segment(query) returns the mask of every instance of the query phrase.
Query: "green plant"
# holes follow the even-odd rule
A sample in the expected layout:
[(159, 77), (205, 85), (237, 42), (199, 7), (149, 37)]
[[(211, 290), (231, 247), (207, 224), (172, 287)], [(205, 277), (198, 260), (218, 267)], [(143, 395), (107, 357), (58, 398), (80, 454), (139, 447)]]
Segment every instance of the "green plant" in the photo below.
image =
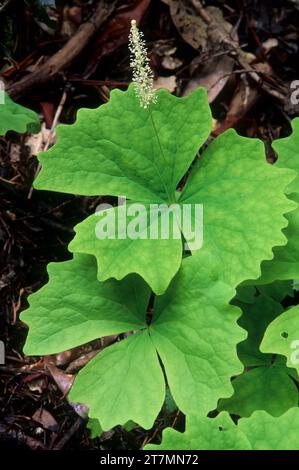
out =
[(34, 133), (39, 131), (40, 125), (39, 118), (35, 112), (16, 103), (12, 100), (6, 92), (0, 90), (0, 93), (3, 93), (3, 102), (0, 106), (0, 135), (5, 135), (8, 131), (12, 130), (19, 133), (23, 133), (27, 131)]
[[(75, 124), (58, 128), (57, 144), (39, 157), (43, 168), (35, 184), (35, 188), (87, 195), (127, 196), (129, 209), (137, 202), (150, 212), (152, 204), (164, 204), (164, 214), (170, 214), (174, 205), (182, 213), (185, 205), (204, 204), (204, 246), (189, 250), (191, 239), (180, 222), (167, 238), (143, 238), (142, 234), (150, 235), (150, 224), (143, 225), (137, 239), (121, 237), (137, 219), (134, 210), (129, 219), (118, 205), (102, 212), (113, 221), (114, 235), (102, 240), (95, 237), (100, 214), (92, 215), (76, 227), (76, 234), (69, 248), (74, 254), (73, 260), (48, 266), (49, 283), (29, 297), (30, 307), (20, 318), (30, 326), (24, 352), (30, 356), (56, 353), (104, 336), (126, 334), (102, 351), (79, 372), (69, 396), (70, 401), (87, 403), (89, 407), (90, 427), (94, 434), (132, 421), (147, 429), (152, 427), (165, 401), (166, 383), (177, 406), (187, 417), (186, 432), (182, 434), (172, 430), (165, 430), (162, 448), (225, 449), (298, 448), (292, 432), (298, 421), (297, 375), (292, 362), (284, 360), (288, 355), (281, 329), (288, 335), (297, 317), (297, 308), (285, 313), (289, 323), (286, 327), (281, 301), (292, 292), (291, 283), (271, 281), (299, 278), (298, 270), (286, 268), (286, 272), (280, 275), (280, 263), (296, 245), (297, 226), (296, 165), (292, 159), (270, 166), (266, 163), (262, 141), (241, 137), (231, 129), (205, 146), (198, 159), (197, 152), (205, 143), (211, 130), (211, 116), (205, 91), (200, 88), (187, 98), (174, 97), (164, 90), (155, 93), (155, 103), (143, 98), (141, 107), (132, 84), (125, 92), (114, 90), (108, 103), (94, 110), (80, 110)], [(264, 395), (269, 383), (274, 394), (267, 402)], [(242, 416), (237, 425), (230, 419), (228, 412)], [(213, 410), (222, 411), (215, 419), (205, 417)], [(281, 426), (289, 430), (281, 437), (276, 430)], [(283, 145), (277, 142), (277, 147), (283, 156)], [(163, 218), (160, 213), (157, 217), (160, 227)]]
[(150, 445), (146, 446), (146, 450), (161, 450), (166, 449), (191, 450), (271, 450), (275, 449), (286, 450), (299, 450), (297, 434), (299, 419), (299, 408), (291, 408), (284, 414), (277, 419), (263, 411), (256, 411), (251, 418), (241, 418), (236, 426), (227, 413), (222, 413), (213, 419), (197, 415), (192, 415), (187, 418), (187, 423), (186, 432), (182, 434), (172, 429), (168, 429), (164, 431), (162, 445), (158, 446)]
[[(268, 283), (278, 279), (280, 280), (297, 279), (299, 271), (299, 246), (298, 242), (299, 224), (299, 208), (295, 211), (287, 215), (288, 221), (288, 226), (285, 231), (288, 242), (286, 246), (282, 248), (278, 247), (274, 248), (274, 258), (271, 262), (265, 260), (262, 264), (262, 274), (260, 282), (264, 283)], [(273, 146), (278, 155), (278, 159), (275, 165), (281, 168), (290, 168), (296, 171), (297, 176), (292, 182), (287, 189), (287, 193), (290, 199), (299, 202), (299, 186), (298, 182), (299, 160), (298, 150), (299, 142), (299, 118), (293, 120), (292, 125), (292, 134), (288, 137), (274, 141)]]
[[(206, 230), (205, 241), (223, 259), (224, 276), (230, 277), (232, 285), (250, 277), (258, 277), (260, 260), (272, 258), (272, 247), (287, 242), (280, 230), (287, 224), (283, 214), (297, 207), (284, 197), (284, 189), (293, 178), (292, 173), (265, 164), (262, 143), (255, 139), (246, 139), (229, 130), (214, 141), (195, 164), (181, 193), (176, 193), (177, 186), (190, 166), (199, 148), (205, 141), (211, 129), (211, 120), (206, 95), (202, 88), (186, 98), (177, 98), (162, 90), (158, 92), (158, 102), (150, 109), (141, 109), (132, 85), (126, 92), (113, 91), (109, 103), (95, 110), (80, 110), (76, 124), (58, 128), (58, 142), (53, 148), (39, 157), (43, 168), (35, 184), (35, 188), (91, 195), (107, 194), (117, 196), (126, 195), (130, 202), (144, 203), (148, 208), (151, 203), (163, 203), (169, 206), (176, 201), (181, 205), (203, 203)], [(98, 240), (94, 235), (98, 217), (95, 213), (76, 227), (76, 236), (69, 248), (75, 253), (88, 253), (98, 258), (98, 278), (102, 281), (111, 277), (121, 279), (131, 272), (139, 273), (157, 294), (163, 294), (181, 264), (182, 244), (179, 239), (118, 239)], [(123, 218), (119, 208), (111, 209), (118, 221), (118, 213)], [(279, 185), (278, 191), (273, 191), (273, 185)], [(257, 229), (263, 223), (263, 233)]]
[[(157, 354), (161, 357), (172, 395), (179, 408), (188, 415), (198, 409), (204, 414), (216, 407), (219, 398), (231, 395), (230, 377), (241, 373), (242, 365), (237, 357), (236, 346), (244, 337), (244, 332), (236, 323), (239, 314), (237, 307), (228, 304), (236, 286), (251, 275), (258, 278), (261, 261), (271, 257), (271, 247), (287, 242), (281, 232), (287, 223), (284, 214), (296, 207), (283, 193), (294, 177), (292, 172), (268, 165), (264, 160), (263, 147), (259, 141), (240, 137), (233, 131), (228, 131), (209, 146), (193, 167), (186, 184), (177, 201), (182, 203), (196, 201), (204, 203), (207, 230), (203, 247), (184, 259), (180, 270), (167, 291), (156, 299), (152, 321), (146, 323), (146, 309), (151, 291), (135, 272), (143, 276), (153, 290), (159, 278), (158, 293), (162, 294), (181, 264), (182, 248), (180, 240), (98, 240), (95, 236), (96, 215), (79, 224), (71, 249), (75, 253), (74, 260), (49, 267), (49, 284), (30, 298), (30, 308), (21, 318), (31, 326), (25, 349), (26, 354), (49, 354), (76, 346), (101, 336), (133, 331), (134, 334), (103, 351), (79, 373), (70, 396), (70, 400), (88, 402), (91, 418), (98, 418), (104, 430), (131, 419), (146, 428), (151, 427), (165, 399), (165, 385)], [(158, 92), (158, 103), (153, 105), (152, 120), (159, 122), (159, 136), (150, 132), (151, 116), (140, 106), (131, 87), (127, 92), (113, 92), (109, 103), (96, 110), (80, 111), (76, 124), (58, 129), (58, 143), (41, 157), (43, 168), (36, 187), (89, 194), (123, 194), (127, 184), (129, 196), (134, 200), (139, 198), (147, 204), (158, 199), (170, 203), (157, 175), (156, 164), (147, 165), (158, 139), (163, 146), (175, 148), (175, 134), (188, 113), (188, 128), (178, 137), (184, 158), (184, 140), (194, 152), (179, 163), (185, 171), (194, 158), (196, 148), (207, 136), (207, 130), (202, 138), (200, 129), (211, 125), (205, 95), (201, 89), (186, 99), (175, 98), (164, 91)], [(177, 154), (168, 150), (166, 160), (177, 184), (184, 174), (176, 169)], [(144, 177), (142, 192), (140, 186), (143, 174), (152, 174), (151, 192), (157, 199), (147, 196)], [(108, 169), (118, 157), (122, 161), (122, 177)], [(100, 280), (113, 277), (122, 281), (97, 282), (96, 270), (100, 267)], [(166, 164), (162, 156), (158, 153), (160, 167)], [(169, 252), (160, 251), (160, 246), (171, 247)], [(199, 125), (201, 114), (208, 121)], [(192, 139), (191, 131), (201, 135)], [(200, 111), (190, 114), (192, 108)], [(128, 242), (130, 251), (126, 252)]]
[[(188, 415), (186, 427), (186, 432), (181, 434), (171, 429), (165, 430), (161, 446), (148, 445), (146, 449), (273, 449), (298, 449), (298, 444), (295, 438), (297, 428), (299, 424), (298, 407), (299, 336), (299, 310), (297, 306), (285, 310), (281, 303), (286, 296), (290, 297), (294, 295), (292, 282), (286, 280), (293, 277), (298, 278), (298, 208), (292, 213), (288, 214), (289, 226), (283, 231), (289, 240), (284, 247), (274, 247), (274, 259), (262, 263), (262, 275), (258, 280), (245, 282), (238, 289), (233, 303), (241, 308), (243, 313), (238, 323), (248, 331), (248, 337), (238, 345), (238, 355), (245, 367), (244, 372), (233, 380), (234, 393), (230, 398), (219, 400), (217, 411), (226, 410), (235, 415), (242, 417), (236, 426), (226, 413), (222, 412), (214, 419), (203, 418), (198, 412)], [(298, 171), (298, 118), (292, 122), (293, 133), (288, 137), (274, 142), (273, 146), (277, 152), (278, 158), (276, 166), (283, 168), (287, 167)], [(287, 189), (288, 196), (294, 201), (298, 200), (298, 176)], [(266, 286), (261, 284), (266, 281), (270, 282)], [(275, 279), (286, 281), (277, 281), (270, 283)]]

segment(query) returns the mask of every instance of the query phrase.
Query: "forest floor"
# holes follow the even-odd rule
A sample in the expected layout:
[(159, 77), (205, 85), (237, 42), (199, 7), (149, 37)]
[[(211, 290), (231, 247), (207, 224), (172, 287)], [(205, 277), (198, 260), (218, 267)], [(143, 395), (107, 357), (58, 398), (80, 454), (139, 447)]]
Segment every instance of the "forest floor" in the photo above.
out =
[[(23, 357), (22, 348), (28, 329), (18, 320), (19, 313), (27, 307), (27, 297), (47, 282), (46, 266), (49, 262), (71, 259), (67, 246), (72, 237), (74, 225), (93, 212), (101, 198), (76, 196), (33, 190), (32, 185), (37, 169), (36, 153), (46, 144), (55, 142), (55, 122), (74, 123), (77, 109), (84, 107), (96, 107), (108, 100), (110, 90), (116, 87), (125, 88), (132, 79), (129, 65), (128, 36), (131, 18), (135, 18), (143, 31), (147, 42), (156, 85), (165, 87), (179, 96), (185, 95), (198, 86), (207, 87), (214, 120), (213, 137), (232, 126), (242, 135), (261, 138), (265, 143), (269, 162), (276, 160), (270, 146), (273, 139), (290, 133), (290, 119), (299, 113), (299, 105), (291, 97), (298, 78), (299, 48), (299, 1), (233, 0), (220, 0), (200, 2), (196, 0), (153, 0), (101, 1), (10, 0), (0, 2), (0, 74), (10, 94), (15, 100), (39, 113), (43, 123), (40, 135), (31, 138), (10, 132), (5, 138), (0, 138), (0, 335), (6, 346), (6, 363), (0, 366), (0, 447), (13, 448), (19, 446), (34, 449), (137, 449), (157, 435), (166, 426), (182, 418), (175, 413), (161, 416), (154, 431), (114, 429), (93, 440), (86, 426), (86, 409), (69, 405), (65, 397), (75, 375), (94, 353), (106, 345), (97, 341), (58, 355), (42, 358)], [(69, 41), (76, 36), (79, 27), (93, 18), (101, 5), (93, 37), (86, 36), (86, 46), (77, 42), (75, 49)], [(62, 47), (65, 53), (59, 58), (56, 54)]]

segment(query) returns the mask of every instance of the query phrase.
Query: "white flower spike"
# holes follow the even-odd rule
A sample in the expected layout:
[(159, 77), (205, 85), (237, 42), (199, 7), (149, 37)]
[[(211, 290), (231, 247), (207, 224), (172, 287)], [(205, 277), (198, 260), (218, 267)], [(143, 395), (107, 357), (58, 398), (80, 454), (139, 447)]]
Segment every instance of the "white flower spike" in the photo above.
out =
[(133, 70), (133, 82), (135, 86), (136, 94), (140, 102), (140, 104), (143, 108), (147, 108), (151, 103), (155, 103), (157, 98), (153, 85), (153, 73), (149, 65), (149, 59), (147, 55), (146, 43), (143, 38), (143, 33), (137, 28), (136, 20), (132, 20), (129, 38), (129, 48), (131, 55), (130, 66)]

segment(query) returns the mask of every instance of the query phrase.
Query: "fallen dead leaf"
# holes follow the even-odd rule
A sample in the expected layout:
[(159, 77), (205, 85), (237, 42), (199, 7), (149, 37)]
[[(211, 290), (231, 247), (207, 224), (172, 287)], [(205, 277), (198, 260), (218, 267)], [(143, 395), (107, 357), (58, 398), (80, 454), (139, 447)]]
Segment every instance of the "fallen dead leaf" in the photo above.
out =
[(234, 59), (227, 54), (222, 45), (219, 38), (219, 30), (225, 38), (229, 35), (233, 47), (238, 47), (238, 37), (237, 32), (229, 22), (225, 20), (222, 12), (219, 8), (213, 7), (208, 7), (204, 10), (210, 15), (217, 26), (217, 33), (213, 27), (207, 27), (206, 31), (208, 43), (204, 52), (191, 63), (190, 70), (194, 69), (193, 76), (183, 91), (184, 96), (189, 94), (198, 87), (202, 86), (206, 88), (208, 92), (208, 99), (211, 104), (224, 88), (230, 77), (234, 67)]
[(168, 77), (158, 77), (158, 78), (154, 80), (154, 87), (155, 89), (159, 89), (163, 88), (168, 90), (171, 94), (172, 93), (175, 91), (177, 85), (176, 80), (176, 76), (174, 75), (172, 75)]
[(39, 393), (41, 394), (46, 387), (46, 382), (44, 378), (42, 377), (32, 380), (27, 382), (27, 385), (30, 391)]
[(233, 69), (234, 65), (234, 60), (228, 56), (224, 55), (218, 60), (211, 60), (201, 69), (199, 73), (190, 80), (186, 86), (183, 92), (183, 96), (189, 95), (193, 91), (200, 86), (205, 87), (208, 93), (208, 99), (210, 103), (217, 97), (224, 87), (229, 79)]
[(269, 38), (269, 39), (262, 43), (263, 49), (266, 51), (264, 52), (268, 52), (272, 49), (278, 46), (279, 44), (278, 40), (275, 38)]
[(72, 350), (70, 350), (59, 353), (52, 356), (53, 358), (54, 364), (59, 367), (59, 366), (63, 366), (67, 365), (71, 361), (72, 357), (74, 354), (74, 349)]
[(73, 373), (79, 370), (85, 366), (90, 360), (98, 354), (99, 350), (96, 350), (80, 356), (71, 362), (68, 366), (66, 370), (67, 373)]
[(181, 35), (185, 41), (195, 49), (203, 49), (206, 47), (207, 39), (207, 26), (198, 14), (193, 6), (188, 2), (184, 0), (161, 0), (170, 7), (170, 13), (174, 24)]
[(32, 419), (37, 422), (43, 426), (43, 428), (48, 429), (55, 432), (59, 430), (59, 427), (57, 422), (50, 412), (48, 411), (44, 408), (40, 408), (33, 414)]
[(51, 363), (47, 363), (45, 367), (50, 373), (55, 382), (60, 390), (64, 396), (68, 393), (73, 383), (75, 377), (73, 375), (67, 374), (52, 364)]
[(171, 39), (163, 40), (156, 41), (153, 48), (153, 54), (159, 57), (162, 67), (167, 70), (175, 70), (183, 64), (183, 61), (176, 57), (175, 56), (177, 49), (176, 45), (175, 40)]

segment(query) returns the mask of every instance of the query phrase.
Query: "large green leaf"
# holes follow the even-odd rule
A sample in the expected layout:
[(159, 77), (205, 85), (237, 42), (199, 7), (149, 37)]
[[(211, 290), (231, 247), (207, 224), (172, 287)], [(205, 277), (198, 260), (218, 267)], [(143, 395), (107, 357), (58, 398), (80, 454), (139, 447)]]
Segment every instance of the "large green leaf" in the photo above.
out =
[[(277, 247), (273, 249), (274, 257), (273, 261), (264, 261), (262, 265), (262, 275), (259, 282), (264, 283), (268, 283), (278, 279), (283, 280), (297, 278), (299, 277), (299, 208), (297, 210), (287, 215), (289, 221), (289, 225), (284, 232), (288, 240), (286, 247)], [(297, 176), (290, 184), (287, 189), (290, 198), (298, 203), (299, 201), (299, 118), (292, 120), (292, 132), (290, 136), (274, 141), (272, 144), (278, 155), (278, 159), (274, 166), (282, 168), (288, 168), (296, 171)]]
[(287, 310), (272, 321), (266, 330), (260, 349), (266, 353), (281, 354), (287, 357), (287, 366), (295, 368), (299, 373), (299, 306), (297, 306)]
[(166, 429), (163, 433), (163, 438), (161, 446), (151, 445), (146, 445), (145, 450), (239, 450), (299, 450), (299, 444), (297, 432), (299, 424), (299, 408), (291, 408), (283, 415), (279, 417), (274, 417), (263, 411), (257, 411), (249, 418), (242, 418), (236, 426), (225, 412), (212, 419), (193, 414), (187, 418), (186, 433), (180, 433), (171, 429)]
[(255, 286), (251, 285), (244, 285), (242, 284), (237, 287), (236, 292), (234, 299), (232, 299), (232, 303), (236, 305), (240, 305), (245, 304), (245, 305), (250, 304), (254, 304), (256, 300), (256, 297), (258, 294)]
[(40, 125), (39, 117), (35, 112), (16, 103), (11, 99), (7, 93), (4, 93), (4, 103), (0, 105), (0, 135), (5, 135), (10, 129), (16, 132), (23, 133), (27, 131), (32, 132), (38, 132)]
[(221, 272), (214, 257), (203, 249), (193, 256), (185, 260), (181, 269), (165, 295), (157, 300), (155, 307), (154, 320), (151, 326), (151, 336), (163, 363), (172, 395), (179, 408), (186, 414), (198, 409), (204, 414), (216, 407), (217, 399), (221, 396), (230, 396), (232, 392), (232, 387), (228, 378), (241, 372), (242, 366), (237, 357), (236, 346), (245, 336), (244, 331), (236, 324), (240, 313), (236, 307), (229, 305), (229, 300), (233, 297), (234, 290), (229, 286), (219, 279)]
[(48, 267), (50, 282), (37, 292), (30, 296), (30, 308), (21, 314), (21, 319), (30, 325), (29, 333), (24, 350), (27, 355), (44, 355), (60, 352), (103, 336), (111, 335), (146, 327), (145, 320), (145, 313), (149, 297), (149, 290), (139, 277), (132, 275), (120, 282), (112, 280), (105, 283), (98, 283), (96, 276), (96, 261), (93, 257), (85, 255), (76, 255), (73, 260), (60, 263), (51, 263)]
[[(98, 419), (104, 429), (132, 420), (147, 428), (152, 426), (165, 397), (165, 387), (162, 369), (159, 364), (157, 352), (162, 360), (172, 396), (180, 409), (186, 413), (196, 409), (204, 413), (216, 407), (218, 398), (232, 395), (231, 377), (242, 372), (242, 365), (237, 357), (236, 346), (244, 337), (245, 333), (237, 324), (239, 309), (228, 304), (235, 291), (231, 287), (218, 279), (220, 270), (213, 256), (203, 249), (198, 254), (183, 261), (182, 268), (166, 294), (158, 298), (153, 313), (153, 320), (149, 326), (145, 322), (149, 291), (142, 279), (131, 275), (120, 282), (112, 281), (98, 282), (95, 275), (95, 258), (85, 255), (76, 255), (74, 260), (49, 266), (50, 282), (40, 291), (32, 295), (29, 309), (20, 317), (31, 327), (25, 348), (26, 353), (31, 355), (55, 353), (79, 345), (103, 335), (109, 335), (127, 331), (131, 333), (129, 339), (110, 346), (93, 359), (78, 375), (71, 396), (72, 400), (87, 403), (90, 408), (90, 417)], [(147, 394), (155, 395), (151, 403)], [(198, 271), (198, 263), (204, 268)]]
[(188, 97), (178, 98), (163, 90), (157, 91), (157, 103), (149, 109), (141, 108), (132, 84), (125, 92), (114, 90), (108, 103), (96, 109), (80, 109), (76, 123), (70, 126), (59, 126), (57, 130), (58, 138), (57, 144), (47, 152), (39, 156), (43, 168), (35, 184), (36, 188), (87, 195), (95, 195), (104, 194), (122, 196), (142, 202), (173, 202), (176, 186), (189, 167), (199, 148), (208, 137), (211, 127), (211, 115), (205, 90), (201, 88)]
[(299, 450), (298, 432), (299, 420), (299, 407), (289, 409), (284, 415), (277, 418), (271, 416), (265, 412), (261, 411), (256, 412), (249, 418), (241, 419), (237, 425), (246, 436), (250, 442), (253, 450)]
[(297, 176), (291, 183), (288, 188), (289, 193), (299, 193), (299, 174), (298, 176), (299, 168), (299, 118), (295, 118), (292, 122), (292, 131), (291, 135), (285, 138), (279, 139), (274, 141), (272, 145), (278, 155), (278, 159), (275, 165), (281, 168), (289, 168), (294, 170), (297, 172)]
[(242, 308), (243, 313), (238, 323), (248, 332), (248, 337), (238, 345), (238, 354), (243, 363), (248, 368), (239, 376), (233, 379), (234, 394), (230, 398), (219, 401), (218, 410), (225, 410), (242, 417), (248, 416), (257, 410), (264, 410), (276, 417), (282, 414), (289, 408), (298, 405), (298, 392), (292, 377), (297, 380), (294, 369), (286, 368), (284, 357), (271, 354), (266, 354), (260, 351), (260, 345), (266, 329), (271, 321), (277, 317), (284, 310), (279, 301), (284, 299), (286, 295), (292, 294), (291, 283), (286, 281), (278, 281), (272, 284), (264, 286), (243, 286), (237, 290), (237, 295), (232, 302)]
[(292, 297), (294, 296), (292, 281), (288, 280), (283, 281), (275, 281), (269, 284), (263, 285), (259, 284), (255, 286), (250, 284), (248, 285), (246, 281), (237, 287), (237, 292), (235, 297), (233, 301), (236, 305), (245, 306), (249, 304), (254, 304), (257, 300), (260, 293), (272, 299), (279, 303), (284, 300), (287, 296)]
[(163, 435), (162, 444), (158, 446), (153, 444), (146, 445), (144, 450), (234, 450), (251, 450), (250, 443), (244, 434), (239, 428), (235, 426), (228, 414), (223, 412), (214, 419), (204, 417), (193, 414), (187, 417), (186, 429), (185, 433), (176, 432), (174, 429), (168, 428), (163, 431)]
[(294, 382), (288, 373), (289, 370), (283, 365), (271, 365), (258, 367), (245, 372), (233, 380), (234, 393), (231, 398), (221, 400), (218, 406), (219, 411), (225, 410), (230, 413), (244, 417), (250, 416), (255, 410), (263, 410), (274, 416), (280, 416), (290, 408), (298, 405), (298, 391)]
[(118, 424), (123, 425), (131, 419), (147, 429), (151, 428), (157, 415), (162, 407), (165, 397), (165, 385), (163, 373), (155, 349), (147, 331), (143, 331), (109, 347), (99, 354), (84, 368), (79, 372), (69, 396), (70, 401), (87, 403), (90, 409), (89, 416), (93, 418), (99, 418), (102, 428), (107, 430)]
[(296, 208), (293, 202), (287, 200), (283, 194), (288, 181), (294, 178), (294, 173), (279, 173), (278, 169), (265, 163), (262, 156), (264, 151), (262, 142), (256, 139), (248, 139), (237, 135), (235, 131), (231, 129), (220, 136), (210, 145), (196, 164), (181, 195), (180, 202), (184, 204), (191, 203), (202, 203), (204, 208), (204, 244), (214, 251), (222, 262), (222, 274), (225, 279), (229, 279), (232, 285), (238, 284), (247, 277), (257, 278), (260, 273), (260, 261), (273, 258), (272, 247), (278, 245), (285, 245), (287, 240), (280, 230), (287, 225), (287, 220), (281, 215)]
[[(258, 281), (260, 283), (270, 283), (276, 280), (285, 280), (299, 278), (299, 207), (296, 210), (288, 214), (287, 217), (289, 224), (284, 231), (284, 233), (288, 240), (287, 244), (284, 246), (278, 246), (273, 248), (274, 258), (270, 261), (264, 261), (262, 264), (262, 273), (261, 277)], [(290, 197), (297, 203), (299, 203), (299, 193), (293, 193)], [(299, 171), (299, 164), (298, 169)]]
[(278, 302), (267, 296), (263, 295), (260, 295), (255, 298), (255, 302), (247, 304), (246, 303), (234, 301), (242, 309), (243, 313), (238, 323), (248, 332), (248, 336), (245, 341), (241, 342), (238, 346), (238, 353), (239, 357), (245, 366), (269, 365), (272, 362), (273, 354), (263, 354), (260, 350), (260, 345), (267, 327), (271, 321), (275, 318), (283, 311), (283, 307)]
[(280, 281), (279, 280), (272, 283), (264, 285), (259, 285), (257, 286), (257, 290), (262, 294), (269, 297), (278, 302), (282, 302), (286, 297), (294, 297), (294, 292), (293, 288), (292, 281), (288, 280)]
[[(100, 238), (96, 232), (100, 217), (96, 214), (91, 216), (76, 227), (77, 234), (69, 246), (70, 251), (95, 255), (98, 259), (98, 279), (102, 281), (111, 278), (121, 279), (129, 273), (136, 272), (140, 274), (151, 287), (156, 294), (163, 294), (181, 265), (182, 253), (182, 244), (179, 227), (175, 221), (179, 238), (175, 237), (172, 229), (169, 238), (163, 238), (159, 235), (161, 226), (161, 212), (150, 219), (150, 210), (146, 214), (148, 218), (148, 222), (143, 217), (138, 231), (148, 238), (115, 238), (113, 230), (110, 238)], [(107, 218), (114, 217), (116, 230), (119, 223), (129, 229), (130, 223), (134, 223), (133, 217), (127, 225), (125, 213), (123, 212), (124, 206), (106, 210)], [(159, 238), (154, 239), (150, 238), (150, 229), (157, 226)], [(128, 211), (135, 206), (127, 205)], [(170, 220), (170, 229), (174, 228)], [(167, 215), (167, 208), (163, 213)]]

